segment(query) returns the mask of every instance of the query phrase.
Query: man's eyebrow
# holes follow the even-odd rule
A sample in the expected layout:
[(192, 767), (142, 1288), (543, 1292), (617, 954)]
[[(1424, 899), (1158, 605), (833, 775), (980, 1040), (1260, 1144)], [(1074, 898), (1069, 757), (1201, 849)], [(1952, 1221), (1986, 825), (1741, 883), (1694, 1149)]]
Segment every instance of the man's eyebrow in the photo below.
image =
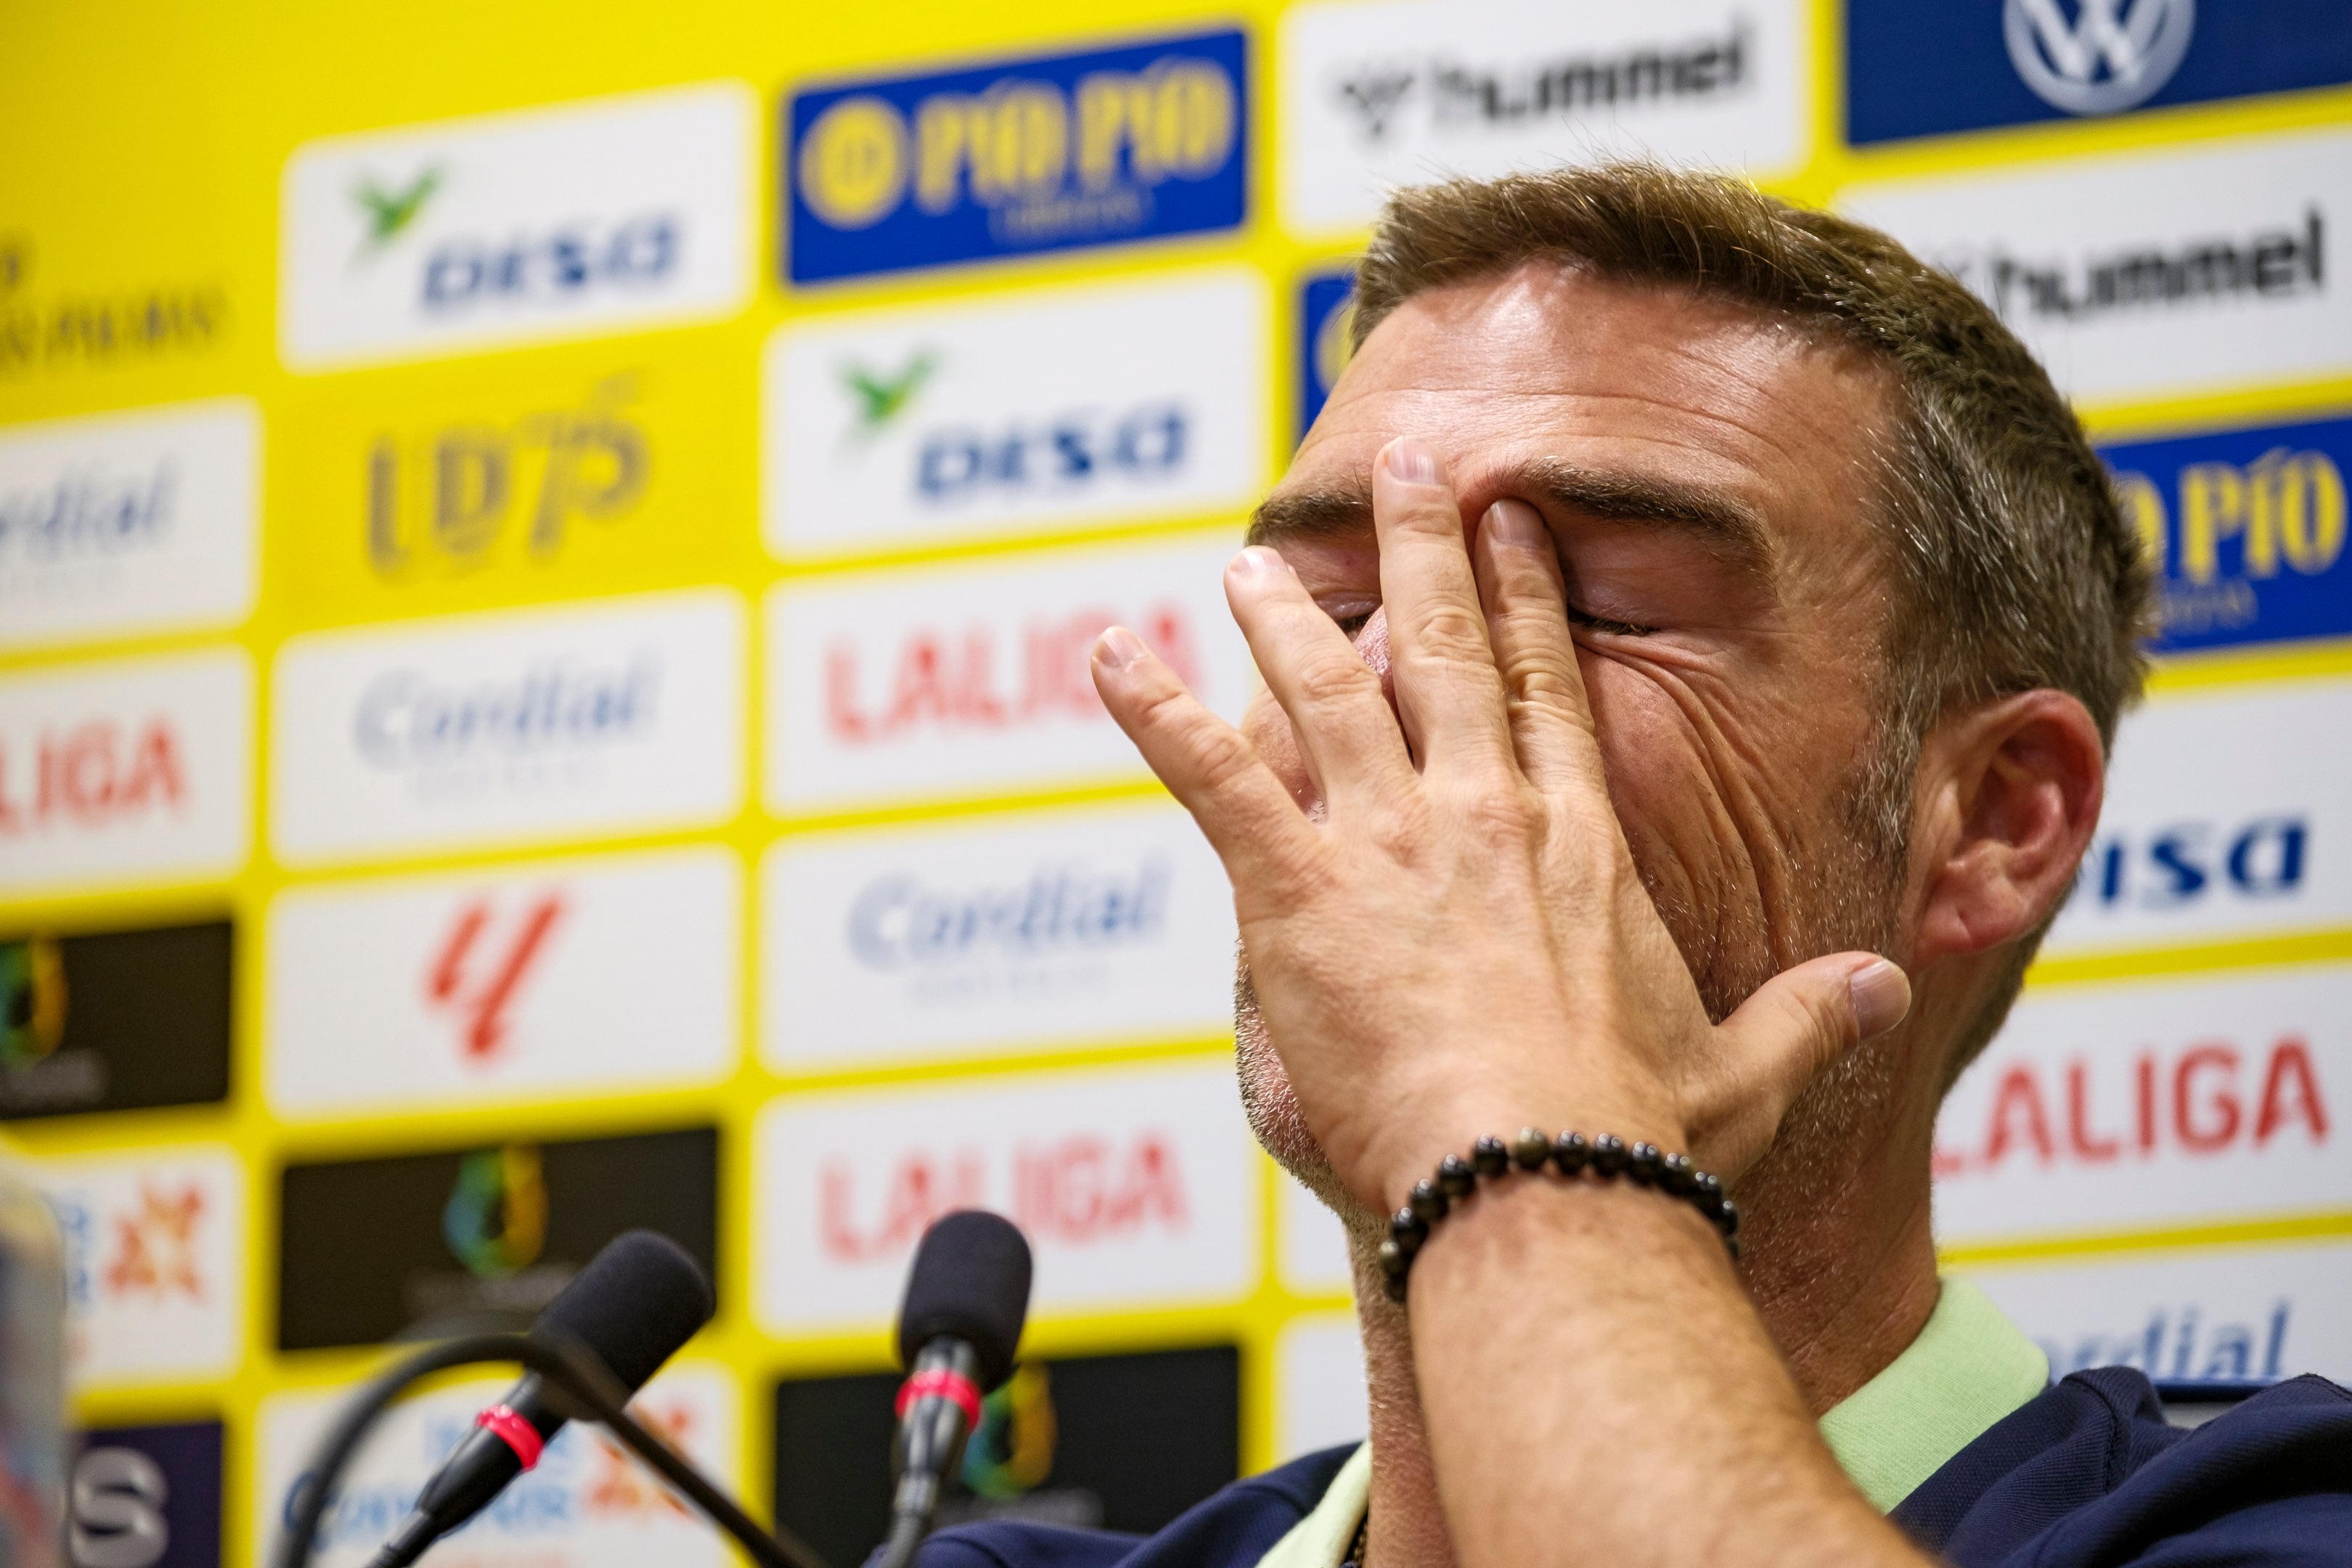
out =
[[(1546, 504), (1552, 510), (1576, 512), (1618, 523), (1684, 529), (1700, 536), (1711, 551), (1737, 567), (1762, 573), (1772, 562), (1771, 536), (1760, 514), (1745, 500), (1712, 488), (1653, 476), (1587, 468), (1550, 458), (1524, 464), (1498, 479), (1501, 491)], [(1248, 542), (1277, 545), (1286, 541), (1369, 534), (1373, 523), (1369, 483), (1343, 482), (1270, 494), (1253, 513)]]

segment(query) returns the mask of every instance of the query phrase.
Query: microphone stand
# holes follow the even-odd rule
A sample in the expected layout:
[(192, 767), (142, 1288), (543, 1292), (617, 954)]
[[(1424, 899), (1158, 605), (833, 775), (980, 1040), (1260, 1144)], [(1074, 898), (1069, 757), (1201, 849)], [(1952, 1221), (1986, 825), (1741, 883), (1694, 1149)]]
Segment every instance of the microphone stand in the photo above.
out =
[(380, 1376), (346, 1409), (320, 1447), (309, 1484), (301, 1489), (274, 1568), (309, 1568), (320, 1521), (338, 1481), (368, 1429), (408, 1386), (433, 1373), (478, 1363), (513, 1363), (554, 1384), (730, 1536), (762, 1568), (828, 1568), (822, 1559), (788, 1530), (765, 1531), (695, 1468), (626, 1414), (626, 1394), (591, 1353), (561, 1341), (507, 1333), (464, 1336), (429, 1347)]

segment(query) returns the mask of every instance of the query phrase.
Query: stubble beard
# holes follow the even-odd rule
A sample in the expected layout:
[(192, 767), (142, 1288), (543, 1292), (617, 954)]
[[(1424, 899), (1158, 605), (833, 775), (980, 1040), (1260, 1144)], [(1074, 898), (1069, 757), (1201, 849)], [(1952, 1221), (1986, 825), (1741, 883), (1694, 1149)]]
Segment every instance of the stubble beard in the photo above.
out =
[[(1783, 868), (1788, 895), (1778, 910), (1749, 909), (1729, 916), (1668, 893), (1643, 869), (1654, 903), (1688, 967), (1710, 1019), (1720, 1022), (1778, 973), (1809, 959), (1845, 950), (1893, 953), (1907, 855), (1899, 812), (1866, 777), (1855, 777), (1835, 797), (1816, 845)], [(1734, 1185), (1747, 1219), (1742, 1237), (1751, 1256), (1769, 1253), (1803, 1216), (1827, 1208), (1849, 1183), (1857, 1148), (1888, 1121), (1899, 1086), (1903, 1030), (1849, 1051), (1803, 1089), (1784, 1117), (1772, 1148)], [(1339, 1216), (1362, 1257), (1385, 1235), (1386, 1216), (1367, 1210), (1340, 1182), (1305, 1120), (1259, 1008), (1245, 949), (1237, 949), (1234, 1014), (1237, 1069), (1243, 1110), (1265, 1152)], [(1509, 1130), (1465, 1129), (1464, 1142), (1480, 1132)]]

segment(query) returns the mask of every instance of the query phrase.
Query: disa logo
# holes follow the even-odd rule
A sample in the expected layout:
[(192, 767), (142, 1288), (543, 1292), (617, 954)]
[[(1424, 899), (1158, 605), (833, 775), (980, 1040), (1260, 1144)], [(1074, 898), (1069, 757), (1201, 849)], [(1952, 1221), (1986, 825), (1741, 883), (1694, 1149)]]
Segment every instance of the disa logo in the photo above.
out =
[(1235, 30), (1181, 37), (1127, 48), (1027, 59), (957, 72), (860, 83), (794, 95), (787, 112), (789, 280), (805, 282), (962, 260), (1236, 226), (1245, 214), (1246, 40)]

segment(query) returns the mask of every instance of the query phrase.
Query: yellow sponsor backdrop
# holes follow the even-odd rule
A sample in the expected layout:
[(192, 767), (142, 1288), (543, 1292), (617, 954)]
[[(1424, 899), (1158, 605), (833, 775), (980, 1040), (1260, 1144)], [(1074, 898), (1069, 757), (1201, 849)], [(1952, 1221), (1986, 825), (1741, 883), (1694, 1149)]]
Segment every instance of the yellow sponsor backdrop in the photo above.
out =
[[(301, 630), (663, 587), (723, 583), (756, 601), (786, 574), (760, 543), (760, 352), (777, 324), (798, 312), (916, 301), (1054, 280), (1142, 276), (1175, 263), (1239, 260), (1264, 271), (1277, 305), (1266, 344), (1267, 461), (1278, 469), (1292, 433), (1297, 278), (1346, 252), (1348, 236), (1286, 234), (1278, 219), (1278, 5), (1093, 4), (818, 5), (37, 5), (19, 0), (0, 22), (0, 92), (13, 132), (0, 142), (0, 326), (15, 350), (0, 370), (0, 425), (240, 393), (265, 411), (262, 572), (257, 608), (229, 635), (265, 672), (282, 640)], [(320, 137), (713, 79), (758, 89), (756, 262), (751, 302), (714, 322), (350, 372), (291, 374), (278, 353), (281, 174), (293, 149)], [(1249, 218), (1238, 230), (888, 274), (797, 290), (778, 282), (778, 116), (794, 86), (1235, 25), (1251, 44)], [(20, 1123), (16, 1142), (36, 1157), (224, 1139), (248, 1163), (245, 1350), (233, 1374), (192, 1384), (90, 1387), (79, 1415), (100, 1424), (219, 1413), (228, 1426), (225, 1562), (250, 1561), (256, 1408), (269, 1392), (347, 1378), (373, 1353), (275, 1352), (277, 1171), (289, 1157), (503, 1140), (517, 1131), (510, 1109), (283, 1126), (260, 1096), (264, 911), (290, 879), (268, 847), (267, 702), (254, 738), (252, 856), (229, 880), (0, 903), (5, 928), (142, 926), (228, 908), (239, 928), (232, 1092), (226, 1104)], [(756, 1055), (758, 856), (795, 824), (772, 818), (749, 776), (741, 813), (715, 831), (585, 837), (561, 852), (693, 842), (730, 847), (745, 868), (739, 1066), (722, 1088), (598, 1100), (560, 1097), (529, 1112), (529, 1133), (550, 1138), (711, 1119), (721, 1129), (720, 1256), (727, 1296), (703, 1348), (742, 1374), (744, 1492), (763, 1512), (772, 1456), (767, 1384), (774, 1373), (872, 1365), (877, 1337), (777, 1341), (756, 1329), (750, 1310), (752, 1118), (779, 1094), (932, 1079), (924, 1062), (780, 1079)], [(1847, 185), (2097, 152), (2352, 122), (2352, 94), (2335, 89), (1854, 149), (1841, 141), (1842, 13), (1824, 0), (1811, 13), (1809, 151), (1777, 189), (1821, 204)], [(1030, 1342), (1040, 1352), (1230, 1340), (1243, 1347), (1244, 1465), (1276, 1458), (1275, 1342), (1289, 1321), (1341, 1302), (1283, 1284), (1275, 1170), (1259, 1163), (1264, 1265), (1247, 1298), (1226, 1307), (1049, 1319)], [(2352, 405), (2352, 380), (2291, 378), (2191, 403), (2111, 398), (2088, 410), (2102, 437), (2313, 417)], [(2352, 930), (2064, 961), (2036, 974), (2050, 987), (2200, 966), (2337, 963), (2352, 956)], [(2159, 677), (2160, 689), (2352, 669), (2352, 648), (2323, 643), (2180, 661)], [(2352, 1194), (2332, 1194), (2317, 1212), (2090, 1246), (2212, 1245), (2352, 1232)], [(1222, 1056), (1228, 1039), (1180, 1037), (1123, 1047), (971, 1062), (973, 1079), (1104, 1060), (1181, 1060)], [(214, 647), (224, 635), (170, 635), (6, 651), (0, 679), (97, 656)], [(747, 775), (757, 772), (761, 682), (755, 630), (742, 712)], [(403, 857), (412, 870), (511, 858), (510, 855)], [(1086, 535), (1238, 522), (1194, 516)], [(1049, 790), (956, 809), (1072, 800)], [(1080, 792), (1095, 797), (1150, 795), (1141, 785)], [(2025, 1254), (1979, 1245), (1972, 1262)], [(971, 554), (961, 542), (905, 559)]]

